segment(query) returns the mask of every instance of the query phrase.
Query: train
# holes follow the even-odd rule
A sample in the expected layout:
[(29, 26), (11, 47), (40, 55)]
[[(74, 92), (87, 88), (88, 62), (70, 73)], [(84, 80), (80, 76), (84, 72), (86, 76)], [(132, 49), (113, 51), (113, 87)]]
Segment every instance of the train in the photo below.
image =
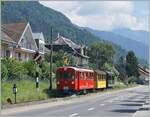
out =
[(56, 71), (56, 76), (57, 90), (62, 93), (75, 93), (79, 94), (80, 93), (87, 93), (89, 91), (93, 91), (102, 89), (111, 88), (112, 88), (114, 84), (114, 80), (113, 76), (111, 72), (107, 72), (99, 70), (92, 70), (88, 69), (80, 68), (69, 66), (67, 67), (59, 67)]

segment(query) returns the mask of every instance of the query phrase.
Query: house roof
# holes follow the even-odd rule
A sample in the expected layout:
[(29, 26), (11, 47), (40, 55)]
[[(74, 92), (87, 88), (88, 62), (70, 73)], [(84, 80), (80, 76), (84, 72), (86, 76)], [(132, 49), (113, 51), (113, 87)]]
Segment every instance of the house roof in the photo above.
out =
[(81, 46), (76, 44), (69, 39), (66, 38), (62, 36), (59, 36), (55, 39), (57, 40), (53, 42), (53, 45), (67, 45), (73, 49), (80, 49), (81, 47)]
[(38, 33), (31, 33), (33, 34), (33, 38), (36, 39), (41, 39), (39, 40), (44, 41), (44, 37), (42, 32)]
[(2, 29), (1, 33), (1, 37), (2, 41), (8, 42), (11, 43), (16, 44), (15, 40), (14, 42)]
[(83, 46), (75, 44), (74, 42), (69, 39), (66, 38), (62, 36), (58, 35), (58, 36), (54, 42), (53, 43), (54, 47), (55, 45), (58, 46), (62, 46), (66, 45), (74, 51), (77, 55), (85, 58), (89, 58), (90, 57), (80, 54), (77, 50), (82, 48)]
[(20, 22), (22, 23), (14, 23), (4, 24), (2, 25), (2, 29), (11, 39), (17, 43), (18, 43), (27, 25), (27, 23), (23, 22), (24, 23)]

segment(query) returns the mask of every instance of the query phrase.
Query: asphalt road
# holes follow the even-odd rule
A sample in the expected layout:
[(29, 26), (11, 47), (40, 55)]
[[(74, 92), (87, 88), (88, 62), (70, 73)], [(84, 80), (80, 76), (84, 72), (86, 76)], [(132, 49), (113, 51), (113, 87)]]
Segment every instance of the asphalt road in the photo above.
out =
[(86, 116), (95, 117), (93, 116), (100, 117), (105, 117), (103, 116), (111, 117), (117, 117), (115, 116), (121, 117), (123, 116), (130, 117), (144, 104), (145, 100), (149, 98), (149, 95), (148, 90), (149, 92), (148, 86), (142, 86), (134, 88), (124, 90), (122, 91), (118, 91), (114, 93), (108, 93), (100, 95), (101, 94), (92, 96), (90, 98), (86, 96), (78, 99), (78, 98), (71, 100), (67, 103), (61, 104), (60, 105), (58, 104), (54, 106), (51, 106), (33, 109), (32, 107), (28, 107), (31, 108), (25, 111), (20, 111), (22, 112), (17, 111), (16, 113), (10, 114), (8, 115), (21, 116), (46, 116), (53, 117), (57, 116), (72, 117), (79, 117)]

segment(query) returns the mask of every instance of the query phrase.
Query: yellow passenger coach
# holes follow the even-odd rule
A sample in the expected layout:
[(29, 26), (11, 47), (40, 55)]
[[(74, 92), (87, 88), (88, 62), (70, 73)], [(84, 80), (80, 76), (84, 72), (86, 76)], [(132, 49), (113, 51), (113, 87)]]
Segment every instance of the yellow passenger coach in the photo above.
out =
[(105, 89), (106, 87), (106, 73), (104, 71), (96, 70), (95, 71), (95, 89)]

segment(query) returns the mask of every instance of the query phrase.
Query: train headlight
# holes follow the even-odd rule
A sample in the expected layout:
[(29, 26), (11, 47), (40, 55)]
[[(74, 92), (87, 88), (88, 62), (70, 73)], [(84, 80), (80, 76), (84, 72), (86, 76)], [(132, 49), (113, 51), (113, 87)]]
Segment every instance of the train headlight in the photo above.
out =
[(74, 84), (74, 81), (72, 81), (71, 84)]

